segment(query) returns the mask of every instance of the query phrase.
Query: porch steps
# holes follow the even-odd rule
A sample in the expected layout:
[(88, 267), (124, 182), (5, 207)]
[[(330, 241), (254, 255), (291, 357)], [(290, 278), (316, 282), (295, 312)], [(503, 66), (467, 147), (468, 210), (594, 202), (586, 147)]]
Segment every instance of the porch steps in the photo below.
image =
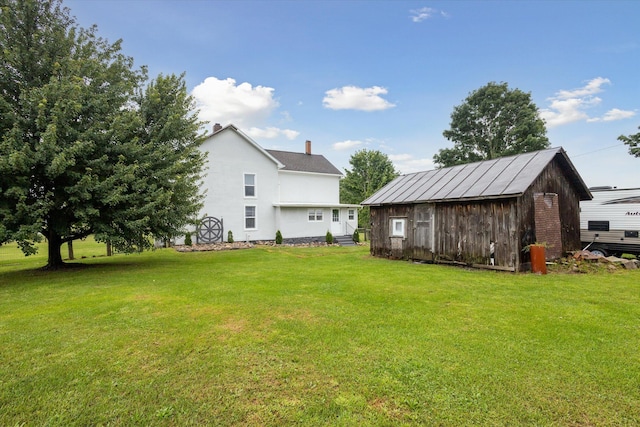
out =
[(334, 240), (334, 244), (335, 243), (341, 246), (354, 246), (356, 245), (353, 240), (353, 236), (349, 235), (345, 235), (343, 236), (333, 236)]

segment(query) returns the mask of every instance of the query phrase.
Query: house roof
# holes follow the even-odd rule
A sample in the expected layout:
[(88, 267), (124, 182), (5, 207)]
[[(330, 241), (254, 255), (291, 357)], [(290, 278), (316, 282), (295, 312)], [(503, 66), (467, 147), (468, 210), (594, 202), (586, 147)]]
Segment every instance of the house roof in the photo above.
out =
[(279, 169), (282, 169), (284, 166), (278, 159), (271, 155), (268, 151), (263, 148), (256, 142), (251, 138), (232, 124), (228, 124), (227, 126), (221, 127), (213, 132), (211, 135), (207, 136), (207, 139), (212, 137), (225, 131), (232, 131), (244, 139), (253, 146), (260, 152), (276, 164)]
[(227, 130), (234, 131), (266, 156), (277, 164), (279, 170), (337, 175), (343, 175), (340, 171), (322, 155), (317, 155), (265, 149), (234, 125), (229, 123), (227, 126), (214, 128), (214, 130), (210, 137)]
[(467, 164), (416, 173), (401, 175), (364, 201), (362, 205), (400, 204), (426, 202), (442, 202), (475, 200), (493, 198), (515, 197), (523, 194), (551, 161), (555, 159), (559, 162), (567, 177), (578, 193), (582, 201), (591, 199), (590, 192), (563, 149), (559, 147)]
[(285, 166), (280, 170), (290, 171), (316, 173), (339, 175), (343, 175), (340, 171), (322, 155), (299, 153), (275, 150), (265, 150), (272, 156)]

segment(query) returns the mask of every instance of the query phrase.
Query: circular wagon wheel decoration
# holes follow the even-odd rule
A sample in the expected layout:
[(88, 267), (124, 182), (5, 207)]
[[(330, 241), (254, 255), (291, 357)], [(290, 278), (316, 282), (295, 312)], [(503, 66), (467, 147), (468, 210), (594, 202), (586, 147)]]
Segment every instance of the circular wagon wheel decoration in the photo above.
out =
[(207, 244), (216, 242), (222, 240), (223, 228), (222, 220), (214, 217), (205, 217), (200, 223), (197, 227), (197, 233), (199, 242)]

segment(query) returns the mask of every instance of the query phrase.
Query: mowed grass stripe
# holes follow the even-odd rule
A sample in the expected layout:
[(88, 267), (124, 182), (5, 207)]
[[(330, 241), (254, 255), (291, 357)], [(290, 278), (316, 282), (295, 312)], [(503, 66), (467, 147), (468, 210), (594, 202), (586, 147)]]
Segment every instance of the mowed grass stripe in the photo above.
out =
[(478, 425), (631, 425), (640, 423), (640, 298), (638, 272), (628, 271), (590, 275), (551, 274), (544, 276), (476, 271), (371, 258), (367, 248), (307, 248), (261, 247), (246, 250), (182, 254), (169, 249), (134, 255), (80, 259), (87, 267), (51, 273), (0, 265), (0, 425), (181, 425), (198, 424), (221, 425)]

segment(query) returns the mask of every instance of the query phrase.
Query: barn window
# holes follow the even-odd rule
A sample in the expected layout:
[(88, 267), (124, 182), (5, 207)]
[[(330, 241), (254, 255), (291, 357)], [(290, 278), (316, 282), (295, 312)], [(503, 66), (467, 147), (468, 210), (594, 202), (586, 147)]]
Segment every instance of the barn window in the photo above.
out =
[(244, 193), (245, 197), (256, 197), (256, 184), (255, 186), (256, 179), (256, 175), (247, 173), (245, 174), (244, 175)]
[(391, 221), (391, 231), (390, 235), (393, 237), (406, 237), (406, 218), (393, 218), (389, 221)]
[(245, 206), (245, 229), (252, 230), (250, 229), (255, 229), (257, 228), (256, 223), (256, 206)]

